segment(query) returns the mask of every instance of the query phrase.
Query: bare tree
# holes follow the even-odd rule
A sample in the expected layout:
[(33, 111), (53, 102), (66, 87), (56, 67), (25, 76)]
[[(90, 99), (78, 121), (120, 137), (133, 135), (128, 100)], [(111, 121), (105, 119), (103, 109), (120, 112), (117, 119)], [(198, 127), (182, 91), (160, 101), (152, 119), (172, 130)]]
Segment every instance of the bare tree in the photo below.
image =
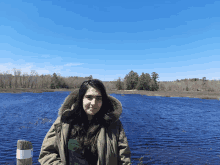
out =
[(3, 79), (4, 79), (4, 75), (0, 73), (0, 87), (3, 88), (4, 88), (4, 84)]
[(13, 68), (14, 72), (14, 88), (17, 88), (17, 72), (16, 68)]
[(93, 76), (91, 74), (88, 78), (90, 79), (88, 80), (92, 80), (93, 78)]
[(52, 78), (50, 74), (46, 75), (45, 76), (45, 80), (46, 88), (50, 88), (51, 82), (51, 78)]
[(6, 75), (4, 73), (3, 77), (2, 82), (3, 80), (3, 88), (5, 88), (6, 90), (7, 82)]
[(20, 88), (22, 88), (21, 75), (21, 70), (17, 70), (17, 75), (19, 79)]
[(32, 90), (35, 84), (35, 88), (36, 87), (35, 82), (36, 84), (35, 80), (36, 82), (35, 78), (36, 80), (35, 75), (37, 74), (35, 70), (31, 70), (31, 73), (28, 80), (28, 88), (30, 86)]
[(9, 74), (8, 78), (9, 80), (9, 84), (10, 90), (12, 87), (12, 77), (13, 79), (12, 75), (10, 76)]
[(44, 86), (44, 75), (42, 75), (40, 76), (41, 80), (41, 87), (43, 90)]
[(30, 76), (26, 73), (24, 73), (22, 77), (23, 81), (23, 86), (21, 87), (25, 88), (28, 88), (28, 78)]

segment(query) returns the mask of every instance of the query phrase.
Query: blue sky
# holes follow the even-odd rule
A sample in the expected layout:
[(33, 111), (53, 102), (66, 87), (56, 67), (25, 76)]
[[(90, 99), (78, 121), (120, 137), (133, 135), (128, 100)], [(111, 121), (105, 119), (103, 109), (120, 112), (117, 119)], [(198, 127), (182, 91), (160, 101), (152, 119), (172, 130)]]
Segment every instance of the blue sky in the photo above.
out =
[(0, 0), (0, 72), (3, 73), (9, 72), (13, 74), (13, 68), (19, 69), (23, 73), (31, 74), (31, 70), (35, 70), (39, 75), (58, 73), (63, 77), (74, 76), (86, 77), (90, 75), (103, 81), (112, 81), (118, 79), (119, 77), (123, 78), (132, 70), (138, 74), (155, 72), (159, 74), (159, 81), (172, 81), (177, 79), (192, 78), (200, 78), (205, 77), (210, 80), (220, 80), (220, 1), (206, 0), (197, 1), (181, 0), (163, 0), (151, 1), (143, 0), (135, 1), (123, 0), (119, 1), (113, 0), (109, 1), (97, 0), (64, 0), (60, 1), (56, 0), (50, 1), (46, 0), (42, 1), (14, 0)]

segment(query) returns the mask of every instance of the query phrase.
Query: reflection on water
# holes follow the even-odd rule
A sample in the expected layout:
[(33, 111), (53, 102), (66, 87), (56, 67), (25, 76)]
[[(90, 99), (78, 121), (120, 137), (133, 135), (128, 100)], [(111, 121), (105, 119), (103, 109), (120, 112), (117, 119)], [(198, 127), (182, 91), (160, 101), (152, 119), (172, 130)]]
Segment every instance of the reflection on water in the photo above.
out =
[[(147, 164), (219, 164), (220, 160), (219, 145), (220, 136), (219, 132), (220, 124), (219, 118), (220, 114), (220, 105), (218, 100), (204, 100), (192, 98), (179, 98), (137, 95), (130, 95), (110, 94), (122, 102), (123, 112), (120, 118), (123, 124), (131, 151), (132, 164), (139, 164), (137, 163)], [(57, 92), (49, 93), (29, 93), (15, 94), (1, 93), (0, 102), (1, 105), (0, 110), (0, 129), (1, 133), (0, 140), (0, 164), (11, 163), (16, 165), (16, 154), (17, 140), (24, 139), (32, 142), (34, 151), (33, 164), (38, 164), (38, 158), (43, 140), (47, 132), (57, 117), (58, 110), (69, 92)]]

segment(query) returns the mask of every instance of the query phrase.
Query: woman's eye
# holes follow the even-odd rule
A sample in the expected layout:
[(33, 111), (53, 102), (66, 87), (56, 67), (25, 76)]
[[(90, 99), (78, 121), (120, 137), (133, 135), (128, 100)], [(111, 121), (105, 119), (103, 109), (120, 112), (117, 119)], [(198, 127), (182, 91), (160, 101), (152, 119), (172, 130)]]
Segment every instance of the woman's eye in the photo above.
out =
[[(102, 98), (97, 98), (98, 101), (102, 100)], [(86, 97), (90, 100), (93, 98), (91, 97)]]

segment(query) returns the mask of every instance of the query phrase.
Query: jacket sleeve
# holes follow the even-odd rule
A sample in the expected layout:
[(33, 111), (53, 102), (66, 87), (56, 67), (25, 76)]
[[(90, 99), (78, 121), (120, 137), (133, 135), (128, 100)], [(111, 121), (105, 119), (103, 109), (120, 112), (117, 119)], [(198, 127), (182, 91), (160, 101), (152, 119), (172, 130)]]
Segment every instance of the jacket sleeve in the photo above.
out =
[(41, 165), (64, 165), (64, 163), (62, 163), (59, 153), (57, 144), (56, 140), (55, 129), (54, 124), (58, 121), (58, 117), (57, 119), (53, 124), (50, 129), (47, 133), (43, 141), (40, 153), (39, 158), (38, 160)]
[(131, 154), (129, 145), (127, 139), (126, 135), (124, 131), (122, 123), (121, 124), (119, 131), (118, 147), (119, 157), (120, 161), (119, 159), (119, 165), (130, 165), (131, 163)]

